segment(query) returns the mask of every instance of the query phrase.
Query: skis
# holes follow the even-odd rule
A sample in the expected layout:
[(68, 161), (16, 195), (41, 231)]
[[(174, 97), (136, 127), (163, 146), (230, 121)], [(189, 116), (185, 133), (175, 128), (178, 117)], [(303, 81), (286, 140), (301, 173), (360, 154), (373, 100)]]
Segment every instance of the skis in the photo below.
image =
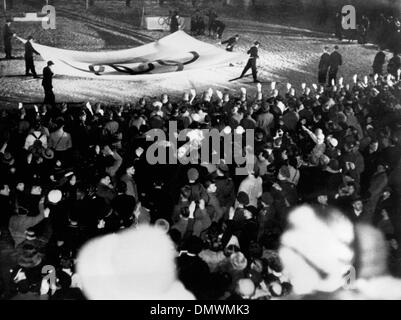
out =
[(247, 75), (246, 75), (242, 77), (241, 76), (230, 80), (228, 81), (231, 82), (241, 79), (245, 77), (248, 77), (252, 75), (253, 74), (249, 74)]

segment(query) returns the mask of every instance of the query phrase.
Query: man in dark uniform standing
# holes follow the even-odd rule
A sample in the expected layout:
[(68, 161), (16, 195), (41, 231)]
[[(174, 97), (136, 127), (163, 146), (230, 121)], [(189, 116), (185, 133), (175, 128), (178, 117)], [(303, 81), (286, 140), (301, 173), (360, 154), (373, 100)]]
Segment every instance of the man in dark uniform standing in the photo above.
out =
[(44, 104), (49, 104), (53, 106), (55, 105), (55, 97), (53, 92), (52, 79), (54, 74), (52, 70), (52, 65), (54, 65), (55, 64), (51, 61), (47, 61), (47, 65), (43, 70), (43, 77), (42, 84), (45, 93)]
[(236, 43), (237, 43), (239, 39), (239, 35), (238, 34), (233, 37), (229, 38), (229, 39), (222, 42), (220, 43), (223, 44), (227, 44), (226, 49), (226, 51), (232, 52)]
[(258, 49), (260, 45), (260, 44), (257, 40), (247, 53), (248, 55), (249, 53), (250, 57), (240, 77), (241, 78), (245, 76), (246, 72), (250, 69), (252, 69), (252, 73), (253, 77), (255, 83), (259, 82), (257, 78), (257, 59), (259, 58), (258, 53)]
[(328, 47), (324, 47), (324, 51), (320, 59), (318, 70), (318, 80), (319, 84), (326, 85), (327, 83), (327, 76), (330, 64), (330, 56), (328, 52), (329, 48)]
[(374, 59), (372, 69), (373, 67), (373, 74), (383, 75), (384, 69), (384, 65), (386, 61), (386, 56), (383, 50), (385, 49), (381, 47), (378, 53), (376, 55)]
[(179, 19), (180, 19), (179, 15), (177, 11), (175, 11), (171, 17), (170, 22), (170, 32), (173, 33), (179, 30), (180, 28), (180, 24)]
[(7, 19), (7, 21), (3, 31), (3, 35), (5, 52), (6, 56), (5, 59), (12, 59), (12, 45), (11, 41), (14, 36), (15, 38), (15, 33), (11, 30), (10, 25), (11, 27), (11, 20), (9, 19)]
[(212, 35), (212, 31), (213, 27), (218, 16), (216, 12), (212, 9), (210, 9), (207, 15), (208, 17), (208, 26), (209, 36), (211, 36)]
[(26, 75), (29, 76), (31, 71), (34, 78), (38, 78), (36, 72), (34, 64), (33, 55), (34, 54), (40, 55), (39, 54), (33, 47), (31, 41), (33, 40), (33, 36), (29, 36), (27, 41), (25, 44), (25, 57)]
[(362, 33), (360, 36), (362, 38), (360, 39), (362, 44), (366, 44), (368, 39), (368, 34), (370, 27), (370, 22), (369, 18), (365, 15), (363, 15), (361, 19)]
[(339, 47), (335, 45), (334, 49), (335, 49), (333, 53), (330, 55), (330, 59), (329, 78), (329, 85), (332, 85), (332, 81), (333, 79), (335, 83), (336, 81), (337, 75), (339, 67), (340, 66), (342, 65), (342, 56), (338, 51)]

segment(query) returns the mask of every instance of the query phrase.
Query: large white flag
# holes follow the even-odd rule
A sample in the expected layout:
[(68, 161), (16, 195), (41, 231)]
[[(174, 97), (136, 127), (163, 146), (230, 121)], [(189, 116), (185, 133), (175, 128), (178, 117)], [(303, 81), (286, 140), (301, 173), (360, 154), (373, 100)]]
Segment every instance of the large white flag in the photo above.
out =
[[(247, 59), (246, 55), (239, 53), (233, 53), (196, 39), (190, 36), (183, 31), (178, 31), (157, 41), (131, 49), (113, 51), (91, 52), (86, 52), (60, 49), (33, 43), (34, 49), (38, 51), (44, 60), (55, 62), (54, 69), (57, 74), (103, 79), (120, 80), (136, 80), (165, 77), (173, 75), (177, 72), (191, 72), (196, 76), (195, 70), (205, 69)], [(27, 41), (19, 37), (22, 42)]]

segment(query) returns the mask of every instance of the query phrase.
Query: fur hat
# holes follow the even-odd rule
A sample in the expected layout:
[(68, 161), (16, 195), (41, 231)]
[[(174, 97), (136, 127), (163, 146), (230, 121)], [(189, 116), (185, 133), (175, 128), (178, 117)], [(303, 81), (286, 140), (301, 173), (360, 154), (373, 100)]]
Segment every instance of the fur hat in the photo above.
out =
[(36, 248), (30, 244), (24, 244), (20, 251), (18, 255), (17, 261), (19, 266), (26, 268), (33, 268), (39, 265), (42, 261), (42, 254), (38, 252)]
[(189, 181), (196, 181), (199, 177), (199, 173), (197, 169), (193, 168), (192, 168), (188, 170), (187, 175)]
[(61, 201), (62, 197), (62, 192), (59, 190), (51, 190), (48, 195), (48, 199), (50, 203), (56, 204)]
[(168, 232), (170, 229), (170, 225), (168, 221), (164, 219), (159, 219), (155, 221), (155, 226), (159, 227), (160, 228), (166, 232)]
[(150, 226), (140, 226), (136, 229), (124, 231), (120, 233), (105, 236), (91, 241), (84, 246), (79, 253), (77, 260), (77, 272), (82, 282), (82, 289), (88, 299), (97, 300), (194, 300), (193, 294), (186, 290), (182, 283), (176, 278), (176, 266), (175, 261), (176, 253), (173, 242), (165, 232), (159, 228)]
[(248, 262), (246, 258), (242, 252), (235, 252), (237, 253), (233, 253), (230, 257), (230, 262), (233, 269), (239, 271), (243, 271), (247, 266)]
[(270, 193), (266, 192), (262, 194), (261, 199), (262, 202), (268, 205), (272, 205), (274, 201), (274, 200)]
[(238, 202), (243, 205), (246, 206), (248, 205), (250, 200), (249, 199), (248, 193), (247, 195), (246, 193), (241, 191), (241, 192), (238, 193), (237, 198)]
[(288, 166), (282, 166), (279, 171), (278, 179), (281, 180), (288, 180), (290, 177), (290, 171)]

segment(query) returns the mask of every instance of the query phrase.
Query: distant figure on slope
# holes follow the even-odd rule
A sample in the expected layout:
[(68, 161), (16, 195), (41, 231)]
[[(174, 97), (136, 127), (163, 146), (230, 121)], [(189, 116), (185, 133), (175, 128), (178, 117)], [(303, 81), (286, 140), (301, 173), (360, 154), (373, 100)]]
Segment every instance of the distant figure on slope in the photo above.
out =
[(232, 52), (239, 39), (239, 35), (237, 33), (235, 36), (230, 38), (227, 40), (221, 42), (222, 45), (227, 44), (226, 49), (226, 51)]
[(319, 84), (326, 85), (327, 83), (327, 76), (330, 65), (330, 57), (329, 52), (328, 54), (329, 49), (328, 47), (324, 47), (324, 51), (320, 59), (320, 60), (318, 68), (318, 80)]

